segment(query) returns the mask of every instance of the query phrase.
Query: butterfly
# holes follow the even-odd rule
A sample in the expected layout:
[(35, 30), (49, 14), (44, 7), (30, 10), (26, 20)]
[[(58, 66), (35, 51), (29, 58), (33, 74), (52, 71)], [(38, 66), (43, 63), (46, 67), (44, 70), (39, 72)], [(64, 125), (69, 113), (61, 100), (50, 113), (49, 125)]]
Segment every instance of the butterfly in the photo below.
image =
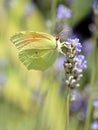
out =
[(59, 37), (53, 37), (52, 35), (45, 33), (41, 32), (29, 31), (24, 31), (17, 33), (10, 38), (12, 39), (10, 39), (15, 46), (16, 46), (19, 51), (19, 58), (22, 63), (26, 66), (28, 70), (34, 69), (37, 70), (41, 70), (43, 71), (47, 69), (54, 63), (57, 58), (59, 51), (58, 52), (59, 48), (59, 43), (60, 45)]

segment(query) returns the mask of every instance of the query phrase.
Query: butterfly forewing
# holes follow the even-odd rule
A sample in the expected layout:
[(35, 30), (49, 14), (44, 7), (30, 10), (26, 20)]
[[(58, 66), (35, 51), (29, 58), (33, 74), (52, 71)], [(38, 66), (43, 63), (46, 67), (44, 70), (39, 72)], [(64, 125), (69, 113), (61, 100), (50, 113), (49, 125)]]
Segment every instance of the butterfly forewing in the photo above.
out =
[(21, 32), (14, 35), (11, 39), (11, 40), (20, 51), (31, 48), (34, 49), (55, 49), (56, 47), (56, 42), (55, 38), (48, 34), (40, 32), (36, 32), (30, 31), (28, 32)]

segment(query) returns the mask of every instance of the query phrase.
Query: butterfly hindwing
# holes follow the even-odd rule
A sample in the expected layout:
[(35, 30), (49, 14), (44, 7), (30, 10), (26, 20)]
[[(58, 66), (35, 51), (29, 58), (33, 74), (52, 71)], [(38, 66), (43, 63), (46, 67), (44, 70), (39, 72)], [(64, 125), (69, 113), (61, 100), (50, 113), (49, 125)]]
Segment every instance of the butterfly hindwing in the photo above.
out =
[(29, 49), (29, 50), (22, 51), (19, 53), (19, 57), (20, 61), (27, 67), (27, 69), (31, 70), (29, 69), (41, 70), (45, 70), (54, 63), (58, 55), (59, 54), (55, 51), (51, 50), (44, 50), (42, 51)]

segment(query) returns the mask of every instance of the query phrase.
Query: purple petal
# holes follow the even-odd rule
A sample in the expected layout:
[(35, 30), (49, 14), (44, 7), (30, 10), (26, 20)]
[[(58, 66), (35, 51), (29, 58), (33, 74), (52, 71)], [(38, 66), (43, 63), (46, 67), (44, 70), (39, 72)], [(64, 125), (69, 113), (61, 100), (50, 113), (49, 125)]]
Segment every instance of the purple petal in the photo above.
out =
[(98, 130), (98, 121), (94, 121), (91, 126), (92, 130)]
[(63, 5), (61, 5), (63, 4), (59, 5), (57, 11), (57, 15), (58, 19), (66, 18), (70, 18), (71, 16), (71, 10), (67, 8)]
[(58, 71), (62, 71), (64, 67), (63, 66), (65, 58), (65, 57), (62, 56), (58, 58), (55, 63), (55, 69)]
[(95, 100), (93, 103), (94, 108), (95, 107), (98, 107), (98, 100)]
[(95, 0), (92, 7), (93, 7), (94, 12), (97, 14), (98, 14), (98, 0)]
[(81, 71), (87, 67), (87, 61), (83, 59), (85, 59), (86, 58), (82, 55), (78, 55), (77, 57), (76, 55), (77, 67), (77, 71), (79, 72), (83, 72)]

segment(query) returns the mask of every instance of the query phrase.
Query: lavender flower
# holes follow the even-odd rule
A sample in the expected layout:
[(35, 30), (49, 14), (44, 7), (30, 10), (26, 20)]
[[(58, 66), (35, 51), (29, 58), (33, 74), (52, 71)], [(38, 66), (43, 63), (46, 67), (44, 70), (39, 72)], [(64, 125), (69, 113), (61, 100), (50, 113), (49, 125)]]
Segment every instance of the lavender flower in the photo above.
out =
[(93, 118), (94, 120), (98, 119), (98, 100), (96, 98), (93, 102), (93, 107), (94, 105), (93, 112)]
[(93, 9), (95, 14), (97, 15), (98, 13), (98, 0), (95, 0), (93, 4)]
[(91, 126), (92, 130), (98, 130), (98, 121), (94, 121)]
[(71, 113), (77, 112), (80, 108), (82, 105), (83, 99), (79, 92), (77, 90), (73, 90), (71, 93), (72, 97), (74, 94), (74, 101), (73, 99), (70, 105), (70, 109)]
[(75, 48), (77, 53), (80, 52), (81, 52), (82, 45), (79, 43), (79, 39), (75, 38), (76, 39), (68, 39), (68, 41), (66, 43), (68, 48), (73, 49)]
[(71, 90), (71, 95), (75, 97), (74, 100), (71, 100), (70, 105), (70, 113), (71, 115), (76, 113), (76, 116), (79, 121), (79, 122), (83, 122), (84, 121), (86, 117), (87, 107), (87, 102), (86, 101), (79, 92), (79, 90), (78, 92), (75, 88), (74, 90)]
[(79, 54), (81, 51), (82, 46), (80, 42), (79, 43), (79, 39), (75, 38), (76, 39), (67, 39), (69, 40), (64, 43), (62, 43), (61, 48), (62, 53), (65, 55), (66, 59), (64, 63), (65, 75), (65, 85), (71, 88), (74, 88), (79, 86), (79, 83), (78, 82), (82, 76), (82, 71), (87, 67), (86, 63), (87, 65), (87, 61), (86, 61), (84, 56)]
[(87, 66), (86, 67), (87, 61), (86, 62), (85, 57), (82, 55), (78, 55), (77, 57), (76, 55), (76, 64), (77, 72), (79, 73), (83, 71)]
[(55, 67), (56, 71), (60, 72), (61, 71), (63, 70), (63, 65), (65, 58), (64, 56), (60, 56), (56, 61), (55, 63)]
[(86, 39), (83, 43), (83, 51), (85, 54), (86, 55), (87, 55), (92, 52), (93, 48), (93, 41), (92, 43), (91, 39), (87, 40)]
[(93, 101), (93, 105), (94, 107), (98, 107), (98, 100), (94, 100), (96, 101)]
[(69, 18), (71, 17), (71, 10), (67, 8), (63, 5), (61, 5), (63, 4), (59, 5), (57, 11), (57, 15), (58, 19)]

